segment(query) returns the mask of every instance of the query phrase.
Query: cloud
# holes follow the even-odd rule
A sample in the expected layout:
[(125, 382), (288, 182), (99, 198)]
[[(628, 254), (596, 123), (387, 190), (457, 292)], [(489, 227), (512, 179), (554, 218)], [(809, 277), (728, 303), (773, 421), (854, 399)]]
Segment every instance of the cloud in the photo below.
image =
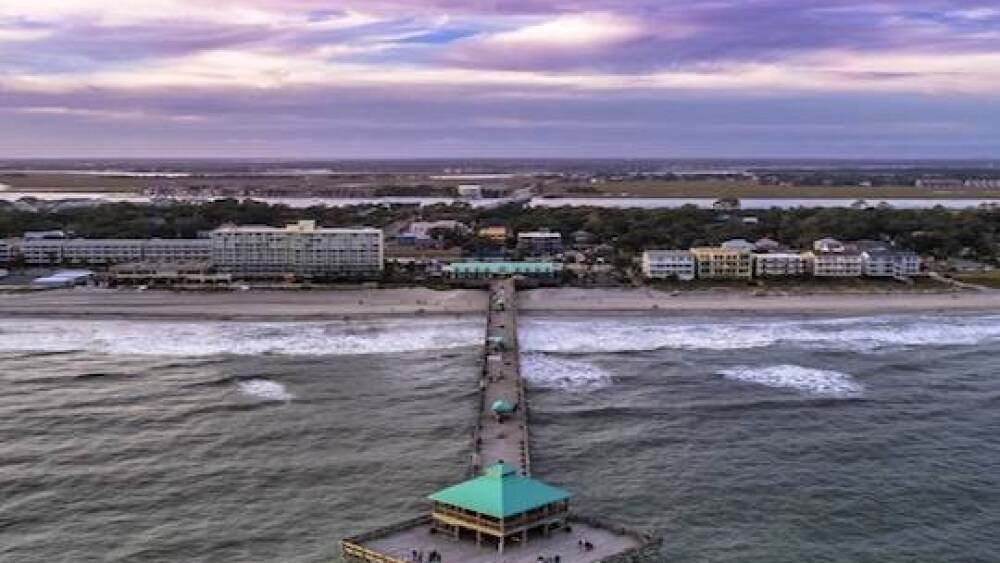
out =
[[(993, 3), (974, 0), (886, 0), (870, 3), (846, 0), (508, 0), (499, 3), (452, 0), (277, 0), (146, 0), (142, 3), (95, 0), (0, 0), (0, 108), (8, 122), (75, 123), (83, 135), (86, 122), (123, 127), (145, 123), (216, 131), (244, 130), (248, 138), (266, 139), (274, 120), (283, 123), (274, 136), (339, 124), (378, 139), (377, 131), (407, 131), (470, 127), (499, 134), (539, 133), (539, 125), (582, 136), (625, 130), (647, 122), (643, 116), (625, 115), (638, 99), (667, 103), (695, 96), (749, 106), (766, 99), (796, 100), (818, 96), (929, 97), (940, 114), (955, 100), (993, 99), (1000, 86), (1000, 12)], [(612, 105), (593, 115), (523, 115), (531, 107), (558, 113), (558, 103), (597, 101)], [(421, 115), (432, 103), (477, 105), (483, 113), (452, 121), (443, 109), (432, 122)], [(811, 133), (846, 137), (838, 128), (819, 127)], [(935, 113), (926, 122), (950, 122)], [(343, 105), (353, 108), (355, 115), (341, 115)], [(438, 138), (463, 138), (452, 130)]]

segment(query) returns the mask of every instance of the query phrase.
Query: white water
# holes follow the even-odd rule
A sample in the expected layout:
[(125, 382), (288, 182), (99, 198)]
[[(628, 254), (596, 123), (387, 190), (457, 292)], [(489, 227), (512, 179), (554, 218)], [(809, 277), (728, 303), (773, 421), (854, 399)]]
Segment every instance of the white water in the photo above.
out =
[(524, 321), (520, 329), (520, 339), (524, 351), (579, 354), (648, 351), (662, 349), (701, 350), (735, 350), (766, 347), (781, 344), (811, 349), (823, 349), (867, 352), (930, 345), (973, 345), (1000, 340), (1000, 316), (975, 317), (922, 315), (918, 316), (893, 316), (835, 319), (789, 320), (710, 320), (638, 318), (590, 319), (585, 320), (533, 319)]
[(270, 380), (262, 379), (253, 379), (239, 382), (238, 386), (239, 390), (247, 396), (268, 401), (291, 401), (295, 396), (288, 392), (285, 386), (279, 383)]
[(849, 375), (837, 371), (816, 369), (793, 365), (775, 365), (760, 367), (743, 366), (720, 370), (718, 374), (730, 380), (761, 385), (769, 387), (794, 389), (812, 395), (843, 398), (860, 396), (864, 390), (864, 386)]
[(600, 367), (591, 363), (548, 355), (535, 353), (522, 356), (522, 374), (530, 387), (576, 391), (592, 390), (606, 387), (612, 384), (612, 375)]
[(454, 321), (435, 319), (408, 319), (403, 321), (304, 323), (108, 321), (5, 320), (0, 327), (0, 351), (37, 351), (58, 352), (81, 351), (127, 355), (187, 356), (279, 354), (292, 355), (340, 355), (394, 353), (433, 349), (447, 349), (478, 345), (482, 339), (482, 326), (478, 320)]

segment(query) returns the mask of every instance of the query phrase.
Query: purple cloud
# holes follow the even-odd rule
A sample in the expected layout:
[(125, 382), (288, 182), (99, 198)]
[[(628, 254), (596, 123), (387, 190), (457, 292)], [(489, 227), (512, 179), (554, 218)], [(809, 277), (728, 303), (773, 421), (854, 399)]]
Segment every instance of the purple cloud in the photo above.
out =
[[(231, 150), (239, 139), (266, 140), (293, 152), (295, 147), (341, 154), (378, 151), (428, 157), (452, 151), (546, 150), (588, 155), (630, 147), (649, 156), (658, 149), (685, 156), (717, 146), (752, 156), (756, 148), (734, 136), (763, 136), (758, 152), (779, 153), (783, 133), (788, 151), (839, 150), (842, 156), (880, 141), (904, 154), (908, 131), (915, 151), (969, 149), (969, 142), (995, 148), (999, 110), (989, 101), (1000, 84), (1000, 10), (988, 2), (968, 0), (888, 0), (872, 4), (846, 0), (503, 0), (487, 3), (452, 0), (344, 0), (331, 11), (327, 0), (248, 0), (213, 4), (191, 0), (153, 0), (143, 3), (8, 1), (0, 3), (0, 116), (6, 137), (0, 151), (44, 150), (48, 138), (53, 151), (130, 149), (180, 151), (184, 137)], [(935, 140), (912, 138), (919, 131), (935, 131)], [(888, 113), (891, 118), (852, 110), (863, 107)], [(897, 104), (913, 112), (890, 112)], [(961, 108), (976, 108), (976, 119)]]

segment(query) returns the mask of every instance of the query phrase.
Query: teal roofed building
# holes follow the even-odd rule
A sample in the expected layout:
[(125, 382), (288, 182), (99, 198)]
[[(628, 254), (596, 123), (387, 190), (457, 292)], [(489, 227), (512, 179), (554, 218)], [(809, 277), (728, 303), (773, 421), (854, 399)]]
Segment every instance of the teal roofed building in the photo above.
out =
[(541, 535), (546, 537), (554, 530), (565, 527), (569, 512), (570, 492), (523, 475), (513, 466), (501, 462), (486, 469), (483, 475), (437, 492), (428, 497), (435, 503), (432, 515), (434, 530), (449, 534), (457, 540), (474, 535), (477, 547), (487, 542), (502, 552), (506, 543), (519, 542), (524, 545), (534, 536)]
[(563, 264), (552, 262), (455, 262), (444, 268), (445, 274), (456, 279), (487, 279), (518, 276), (544, 278), (554, 278), (561, 274), (563, 268)]

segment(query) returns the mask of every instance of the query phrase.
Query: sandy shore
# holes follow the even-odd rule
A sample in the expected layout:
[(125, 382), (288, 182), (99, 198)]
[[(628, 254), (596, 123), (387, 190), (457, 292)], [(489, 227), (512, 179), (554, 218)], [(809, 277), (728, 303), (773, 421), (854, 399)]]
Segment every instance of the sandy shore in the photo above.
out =
[(199, 319), (212, 320), (314, 320), (424, 314), (484, 314), (487, 302), (487, 293), (477, 291), (437, 291), (416, 288), (398, 289), (281, 292), (277, 291), (219, 292), (214, 293), (116, 290), (58, 290), (32, 293), (0, 294), (0, 316), (71, 318)]
[(949, 311), (1000, 311), (1000, 292), (923, 293), (843, 294), (786, 295), (757, 296), (747, 292), (684, 292), (676, 294), (648, 289), (589, 289), (560, 288), (556, 289), (541, 289), (519, 294), (520, 311), (527, 313), (575, 313), (598, 312), (609, 313), (702, 314), (858, 315), (894, 313)]
[[(484, 314), (488, 295), (482, 291), (441, 291), (413, 288), (395, 289), (284, 292), (259, 291), (214, 293), (178, 293), (158, 291), (71, 290), (0, 294), (0, 317), (177, 319), (234, 320), (317, 320), (383, 316)], [(760, 314), (791, 315), (855, 315), (938, 311), (971, 312), (1000, 311), (1000, 292), (849, 294), (826, 294), (783, 296), (757, 296), (744, 292), (689, 292), (674, 294), (646, 289), (591, 289), (557, 288), (519, 292), (519, 308), (525, 314), (708, 314), (731, 315)]]

